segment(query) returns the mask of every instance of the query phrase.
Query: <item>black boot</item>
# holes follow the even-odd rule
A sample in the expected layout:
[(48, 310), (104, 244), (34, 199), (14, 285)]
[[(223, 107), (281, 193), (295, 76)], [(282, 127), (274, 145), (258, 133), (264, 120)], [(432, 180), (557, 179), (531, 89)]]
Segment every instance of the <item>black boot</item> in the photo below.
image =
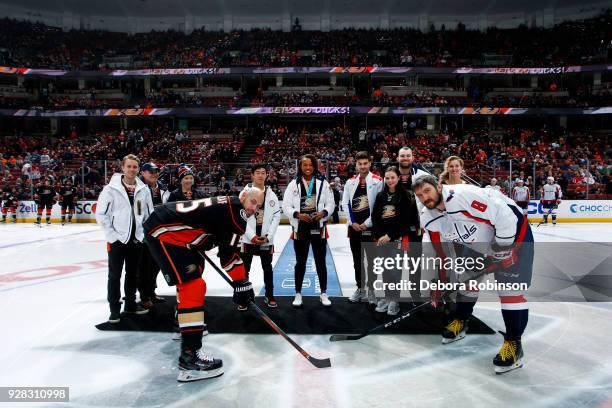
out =
[(110, 316), (108, 320), (109, 323), (119, 323), (120, 321), (120, 309), (121, 305), (119, 304), (117, 305), (111, 305), (110, 310)]
[(149, 312), (149, 310), (144, 308), (139, 304), (135, 303), (131, 303), (126, 302), (124, 309), (124, 313), (129, 314), (135, 314), (140, 315), (145, 314)]

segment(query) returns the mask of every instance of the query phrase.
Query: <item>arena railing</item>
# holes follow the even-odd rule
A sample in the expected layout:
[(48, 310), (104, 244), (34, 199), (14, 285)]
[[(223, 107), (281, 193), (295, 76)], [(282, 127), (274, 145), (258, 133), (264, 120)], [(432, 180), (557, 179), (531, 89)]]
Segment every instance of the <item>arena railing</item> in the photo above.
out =
[[(510, 196), (517, 177), (522, 176), (530, 190), (532, 199), (540, 199), (539, 188), (550, 174), (562, 188), (565, 197), (579, 199), (605, 199), (612, 198), (607, 192), (607, 183), (612, 174), (612, 167), (603, 163), (584, 160), (572, 165), (567, 165), (561, 161), (539, 164), (535, 162), (527, 163), (514, 159), (512, 160), (501, 160), (488, 164), (481, 164), (469, 160), (465, 161), (465, 168), (463, 177), (468, 183), (485, 187), (495, 177), (503, 193)], [(69, 178), (77, 188), (79, 199), (96, 199), (100, 191), (110, 180), (113, 174), (121, 171), (121, 163), (119, 159), (113, 160), (52, 160), (43, 164), (38, 160), (0, 168), (5, 184), (15, 185), (22, 199), (33, 199), (38, 183), (48, 177), (57, 188), (65, 178)], [(250, 168), (254, 162), (225, 162), (215, 161), (179, 163), (152, 160), (160, 167), (159, 179), (171, 189), (178, 188), (179, 182), (177, 173), (179, 165), (188, 165), (196, 177), (196, 187), (208, 195), (212, 195), (219, 191), (219, 184), (223, 175), (230, 187), (235, 183), (238, 191), (250, 181)], [(278, 193), (282, 193), (287, 184), (295, 177), (298, 166), (298, 159), (291, 159), (265, 162), (272, 175), (273, 184)], [(349, 162), (327, 159), (319, 159), (319, 170), (328, 180), (336, 182), (341, 187), (355, 170)], [(424, 170), (438, 177), (444, 170), (444, 163), (425, 162), (419, 164)], [(371, 169), (382, 176), (386, 167), (395, 163), (389, 162), (373, 162)]]

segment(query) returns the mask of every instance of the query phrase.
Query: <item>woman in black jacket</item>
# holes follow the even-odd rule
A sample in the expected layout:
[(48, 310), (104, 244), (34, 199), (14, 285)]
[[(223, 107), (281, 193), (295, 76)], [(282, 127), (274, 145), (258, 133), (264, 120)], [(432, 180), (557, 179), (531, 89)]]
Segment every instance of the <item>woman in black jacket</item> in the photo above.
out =
[(205, 198), (203, 194), (198, 190), (194, 188), (195, 178), (193, 172), (188, 166), (183, 166), (178, 169), (178, 176), (180, 184), (178, 188), (171, 192), (167, 201), (169, 202), (182, 201), (188, 201), (200, 199)]
[[(395, 258), (398, 253), (402, 255), (409, 250), (410, 242), (418, 242), (417, 236), (419, 225), (418, 211), (414, 195), (411, 191), (405, 190), (399, 182), (400, 178), (400, 173), (397, 167), (392, 166), (385, 169), (385, 188), (377, 195), (372, 215), (373, 235), (379, 248), (377, 256), (391, 257)], [(379, 300), (375, 310), (382, 313), (386, 312), (390, 315), (396, 315), (400, 312), (399, 305), (400, 290), (385, 290), (385, 298)], [(385, 270), (383, 275), (385, 283), (399, 283), (402, 276), (402, 269)], [(417, 292), (419, 282), (414, 282)]]

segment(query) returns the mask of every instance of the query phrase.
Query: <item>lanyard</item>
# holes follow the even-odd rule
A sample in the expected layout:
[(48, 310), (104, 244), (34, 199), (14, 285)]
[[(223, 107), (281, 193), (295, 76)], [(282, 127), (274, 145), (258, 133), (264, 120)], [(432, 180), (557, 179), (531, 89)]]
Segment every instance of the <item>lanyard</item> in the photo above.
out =
[(310, 181), (307, 193), (307, 198), (310, 198), (312, 194), (314, 186), (315, 179), (314, 176), (313, 176)]

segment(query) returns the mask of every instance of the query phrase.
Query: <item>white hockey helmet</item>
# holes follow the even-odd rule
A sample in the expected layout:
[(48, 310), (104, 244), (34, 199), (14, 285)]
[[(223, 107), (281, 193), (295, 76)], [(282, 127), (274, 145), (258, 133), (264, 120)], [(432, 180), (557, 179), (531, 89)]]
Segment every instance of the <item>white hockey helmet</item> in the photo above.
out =
[(554, 177), (550, 176), (547, 177), (547, 182), (552, 183), (554, 183), (555, 180)]

